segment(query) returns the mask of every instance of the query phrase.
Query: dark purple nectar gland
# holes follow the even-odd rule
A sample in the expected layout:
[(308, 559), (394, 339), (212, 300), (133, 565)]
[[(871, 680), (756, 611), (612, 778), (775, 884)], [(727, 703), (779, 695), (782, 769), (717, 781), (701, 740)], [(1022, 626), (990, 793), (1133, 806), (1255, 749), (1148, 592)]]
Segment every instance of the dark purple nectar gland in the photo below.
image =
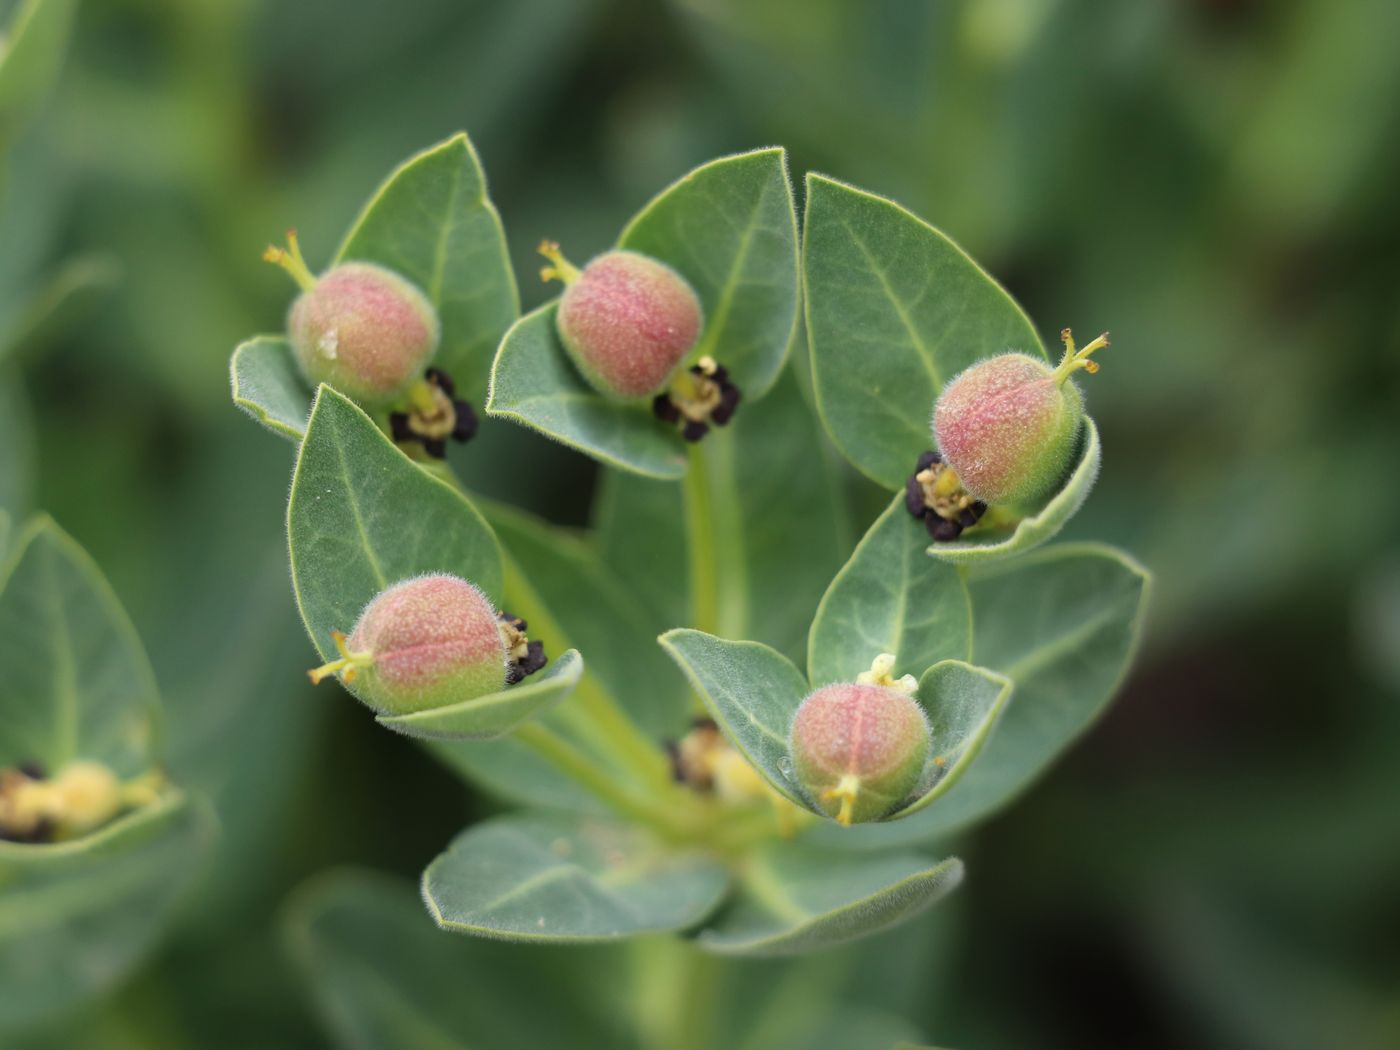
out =
[(419, 443), (427, 455), (440, 459), (445, 457), (448, 438), (463, 444), (475, 436), (478, 428), (478, 417), (470, 404), (455, 397), (455, 385), (446, 373), (436, 368), (429, 368), (422, 379), (410, 388), (405, 409), (390, 412), (389, 419), (392, 439), (398, 444)]
[(906, 480), (905, 505), (911, 515), (924, 523), (931, 538), (938, 542), (948, 542), (958, 539), (964, 531), (976, 525), (987, 511), (987, 504), (974, 498), (963, 488), (956, 472), (933, 450), (920, 455), (915, 472)]
[(513, 685), (546, 666), (548, 661), (541, 641), (528, 639), (526, 632), (528, 622), (505, 612), (500, 612), (498, 619), (507, 657), (506, 684)]
[(662, 421), (678, 425), (684, 440), (695, 443), (707, 434), (711, 425), (723, 426), (729, 423), (741, 400), (741, 390), (730, 381), (727, 369), (706, 355), (673, 380), (668, 391), (656, 396), (653, 402), (653, 414)]

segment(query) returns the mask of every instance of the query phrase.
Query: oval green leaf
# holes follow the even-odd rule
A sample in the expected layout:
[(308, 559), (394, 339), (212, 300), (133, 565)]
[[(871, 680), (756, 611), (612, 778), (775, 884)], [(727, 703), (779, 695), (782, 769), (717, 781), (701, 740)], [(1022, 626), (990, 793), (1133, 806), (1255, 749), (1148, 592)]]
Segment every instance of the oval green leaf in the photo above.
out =
[(945, 660), (928, 669), (919, 681), (918, 698), (927, 713), (932, 743), (930, 756), (919, 798), (885, 819), (890, 820), (903, 818), (926, 807), (949, 791), (969, 769), (991, 734), (1012, 695), (1013, 683), (1004, 676), (958, 660)]
[(818, 409), (835, 443), (860, 470), (889, 489), (901, 489), (918, 456), (931, 446), (930, 419), (934, 403), (947, 380), (979, 359), (1012, 349), (1045, 356), (1040, 339), (1023, 311), (998, 284), (946, 236), (892, 201), (813, 173), (808, 176), (803, 251), (806, 318)]
[(957, 857), (934, 863), (913, 852), (869, 854), (834, 852), (800, 842), (774, 843), (747, 859), (735, 899), (699, 934), (699, 944), (712, 951), (728, 954), (763, 955), (790, 955), (831, 947), (889, 928), (921, 912), (960, 884), (964, 867)]
[(877, 846), (922, 841), (941, 837), (980, 821), (1018, 796), (1093, 724), (1121, 683), (1136, 651), (1146, 609), (1151, 577), (1143, 567), (1114, 548), (1095, 544), (1064, 544), (1042, 549), (1019, 558), (980, 567), (968, 577), (977, 628), (974, 650), (978, 662), (1013, 680), (1015, 695), (977, 761), (938, 804), (905, 820), (872, 829), (855, 829), (847, 836), (852, 845)]
[(806, 809), (810, 807), (791, 778), (788, 739), (793, 715), (810, 690), (808, 683), (791, 661), (770, 647), (751, 641), (729, 641), (690, 629), (676, 629), (661, 635), (659, 642), (683, 670), (710, 713), (729, 738), (777, 791)]
[(818, 607), (809, 635), (808, 656), (809, 678), (814, 685), (855, 681), (859, 674), (870, 669), (873, 658), (885, 652), (896, 656), (895, 675), (918, 674), (943, 659), (965, 659), (971, 656), (972, 630), (970, 599), (961, 575), (954, 567), (926, 557), (927, 533), (922, 523), (911, 518), (900, 494), (874, 523), (827, 590)]
[(954, 541), (932, 543), (926, 551), (934, 557), (954, 564), (972, 564), (1028, 551), (1054, 537), (1083, 504), (1097, 479), (1101, 463), (1101, 444), (1097, 429), (1091, 418), (1085, 417), (1084, 437), (1078, 462), (1063, 486), (1040, 510), (1009, 527), (985, 530), (975, 529)]
[(605, 464), (649, 477), (671, 479), (682, 477), (687, 463), (684, 445), (676, 429), (654, 418), (648, 405), (616, 403), (603, 398), (587, 385), (568, 359), (555, 331), (555, 300), (523, 316), (503, 338), (492, 368), (486, 411), (490, 415), (513, 420)]
[(384, 726), (402, 734), (422, 739), (487, 741), (504, 736), (525, 722), (543, 715), (572, 692), (583, 673), (583, 662), (578, 652), (570, 649), (551, 661), (548, 667), (514, 685), (488, 695), (437, 708), (395, 716), (380, 715), (377, 719)]
[(177, 793), (129, 814), (84, 838), (50, 845), (28, 845), (0, 842), (0, 937), (0, 1027), (20, 1026), (64, 1013), (106, 990), (128, 973), (164, 931), (213, 838), (213, 819), (206, 808)]
[(40, 516), (20, 533), (7, 567), (0, 574), (0, 728), (0, 768), (33, 760), (54, 771), (73, 759), (99, 760), (125, 779), (149, 769), (159, 721), (158, 693), (151, 665), (130, 621), (103, 575), (83, 549), (49, 519)]
[(475, 582), (493, 602), (500, 602), (503, 574), (500, 551), (488, 524), (459, 491), (422, 470), (399, 451), (364, 412), (342, 395), (323, 385), (318, 391), (294, 472), (287, 520), (293, 584), (299, 610), (313, 643), (325, 660), (333, 657), (332, 631), (349, 631), (368, 601), (394, 582), (426, 573), (448, 572)]
[(381, 264), (418, 284), (438, 310), (442, 336), (435, 363), (450, 375), (468, 400), (479, 402), (484, 392), (492, 355), (501, 336), (519, 316), (519, 299), (500, 218), (488, 196), (485, 177), (474, 149), (465, 133), (459, 133), (407, 160), (386, 179), (349, 231), (334, 261), (362, 260)]
[(724, 866), (702, 855), (672, 852), (638, 828), (598, 818), (559, 814), (520, 814), (488, 821), (466, 830), (423, 872), (423, 899), (436, 922), (444, 929), (512, 940), (555, 942), (610, 941), (643, 934), (677, 931), (696, 925), (720, 902), (730, 881)]
[(783, 148), (767, 148), (722, 158), (701, 165), (659, 194), (631, 221), (619, 239), (619, 247), (638, 251), (669, 263), (691, 283), (705, 308), (705, 331), (691, 357), (711, 355), (724, 365), (750, 402), (762, 396), (777, 378), (795, 334), (799, 291), (796, 211)]
[(299, 442), (304, 438), (310, 407), (311, 396), (295, 361), (289, 344), (283, 336), (262, 335), (243, 342), (235, 350), (230, 361), (230, 376), (233, 402), (256, 421), (280, 436)]

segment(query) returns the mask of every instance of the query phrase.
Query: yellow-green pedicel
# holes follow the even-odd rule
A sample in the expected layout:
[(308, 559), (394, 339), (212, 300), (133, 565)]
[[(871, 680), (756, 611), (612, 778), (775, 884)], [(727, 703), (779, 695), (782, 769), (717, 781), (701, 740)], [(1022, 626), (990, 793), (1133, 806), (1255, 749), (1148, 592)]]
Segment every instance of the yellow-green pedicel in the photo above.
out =
[(269, 248), (263, 257), (287, 269), (303, 290), (290, 307), (287, 324), (288, 336), (301, 370), (311, 384), (325, 383), (365, 405), (380, 406), (401, 398), (422, 375), (437, 350), (440, 336), (439, 320), (431, 303), (417, 286), (391, 270), (367, 262), (348, 262), (335, 266), (318, 278), (311, 274), (300, 253), (294, 231), (288, 234), (289, 249)]
[(1075, 370), (1097, 371), (1088, 355), (1108, 344), (1106, 335), (1077, 350), (1068, 330), (1063, 331), (1067, 352), (1054, 370), (1042, 360), (1022, 353), (1007, 353), (981, 361), (961, 373), (946, 386), (935, 406), (932, 431), (939, 451), (969, 494), (985, 503), (1031, 510), (1054, 494), (1071, 467), (1077, 449), (1084, 412), (1081, 393), (1070, 377)]
[(922, 708), (906, 691), (882, 685), (840, 683), (819, 688), (804, 700), (794, 716), (789, 742), (797, 780), (810, 801), (826, 814), (846, 825), (882, 819), (890, 813), (917, 788), (930, 751), (930, 733)]
[(313, 682), (335, 673), (371, 706), (387, 714), (404, 714), (468, 700), (502, 689), (506, 683), (508, 650), (495, 609), (473, 584), (453, 575), (439, 574), (407, 579), (386, 589), (368, 603), (349, 635), (334, 635), (342, 657), (310, 672)]
[(703, 322), (701, 303), (688, 282), (672, 268), (644, 254), (622, 250), (610, 251), (590, 261), (581, 271), (569, 264), (553, 242), (545, 242), (539, 250), (553, 263), (541, 272), (545, 279), (561, 279), (566, 286), (557, 309), (556, 326), (562, 343), (582, 375), (599, 393), (621, 400), (643, 399), (662, 391), (699, 338)]

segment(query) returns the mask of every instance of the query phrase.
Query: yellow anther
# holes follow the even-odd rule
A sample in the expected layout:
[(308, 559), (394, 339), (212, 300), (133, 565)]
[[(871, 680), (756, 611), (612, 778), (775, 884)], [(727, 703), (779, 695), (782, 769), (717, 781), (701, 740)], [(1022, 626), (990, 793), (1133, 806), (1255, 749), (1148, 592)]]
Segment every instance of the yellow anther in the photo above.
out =
[(842, 776), (836, 785), (823, 791), (821, 797), (822, 801), (840, 800), (840, 807), (834, 819), (839, 823), (848, 827), (852, 824), (853, 807), (859, 794), (860, 786), (859, 778), (850, 773)]
[(288, 272), (303, 290), (309, 290), (317, 284), (316, 276), (311, 272), (302, 256), (295, 228), (287, 232), (288, 249), (284, 249), (271, 245), (266, 248), (262, 256), (263, 260), (279, 266)]
[(897, 658), (892, 654), (884, 653), (878, 655), (872, 662), (870, 670), (859, 674), (856, 680), (858, 684), (878, 686), (893, 689), (911, 696), (918, 688), (917, 680), (911, 675), (905, 675), (897, 679), (892, 674)]
[(318, 684), (328, 676), (339, 674), (344, 683), (353, 682), (361, 668), (369, 663), (372, 654), (366, 653), (354, 653), (349, 650), (346, 635), (340, 631), (332, 631), (331, 636), (341, 659), (334, 660), (307, 672), (313, 684)]
[(1082, 348), (1077, 348), (1070, 329), (1066, 328), (1061, 331), (1061, 339), (1065, 347), (1065, 352), (1054, 374), (1057, 383), (1063, 383), (1073, 372), (1081, 369), (1092, 375), (1100, 369), (1098, 363), (1089, 359), (1093, 353), (1110, 345), (1109, 334), (1105, 332)]
[(557, 242), (545, 239), (541, 241), (537, 249), (538, 253), (550, 261), (551, 265), (540, 268), (541, 281), (558, 280), (568, 286), (578, 278), (580, 271), (565, 258)]

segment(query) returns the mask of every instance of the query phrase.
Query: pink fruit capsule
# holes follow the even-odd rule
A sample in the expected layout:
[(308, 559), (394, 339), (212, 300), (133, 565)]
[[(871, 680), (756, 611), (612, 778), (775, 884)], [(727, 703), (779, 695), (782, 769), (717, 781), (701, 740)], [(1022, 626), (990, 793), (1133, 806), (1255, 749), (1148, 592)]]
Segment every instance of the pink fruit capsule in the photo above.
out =
[(315, 683), (335, 673), (372, 707), (394, 715), (444, 706), (501, 690), (506, 684), (509, 655), (497, 611), (472, 583), (449, 574), (420, 576), (394, 584), (377, 595), (366, 606), (349, 635), (334, 634), (341, 657), (309, 673)]
[(424, 293), (408, 280), (386, 268), (366, 262), (349, 262), (337, 265), (318, 278), (312, 275), (301, 255), (294, 230), (288, 232), (289, 249), (269, 248), (263, 257), (287, 269), (303, 289), (290, 308), (287, 325), (289, 339), (302, 372), (311, 384), (325, 383), (354, 399), (374, 407), (400, 399), (421, 376), (437, 350), (441, 331), (437, 314)]
[(553, 263), (541, 271), (546, 279), (558, 278), (567, 285), (557, 308), (556, 325), (562, 344), (585, 379), (603, 395), (626, 401), (650, 397), (662, 391), (698, 340), (704, 322), (700, 301), (687, 281), (672, 268), (655, 259), (633, 251), (613, 250), (595, 258), (580, 271), (568, 263), (552, 242), (544, 242), (539, 250)]
[(819, 809), (846, 825), (881, 819), (895, 809), (918, 786), (930, 749), (930, 732), (921, 706), (903, 690), (879, 685), (840, 683), (821, 687), (804, 699), (793, 719), (789, 742), (796, 777), (808, 799)]
[(1109, 343), (1106, 334), (1077, 350), (1068, 328), (1062, 334), (1067, 349), (1058, 367), (1053, 369), (1037, 357), (1011, 352), (980, 361), (952, 379), (939, 397), (933, 415), (933, 435), (944, 461), (953, 469), (965, 490), (981, 502), (1030, 510), (1053, 494), (1071, 468), (1079, 440), (1084, 413), (1081, 393), (1070, 377), (1076, 370), (1097, 371), (1097, 365), (1088, 356)]

